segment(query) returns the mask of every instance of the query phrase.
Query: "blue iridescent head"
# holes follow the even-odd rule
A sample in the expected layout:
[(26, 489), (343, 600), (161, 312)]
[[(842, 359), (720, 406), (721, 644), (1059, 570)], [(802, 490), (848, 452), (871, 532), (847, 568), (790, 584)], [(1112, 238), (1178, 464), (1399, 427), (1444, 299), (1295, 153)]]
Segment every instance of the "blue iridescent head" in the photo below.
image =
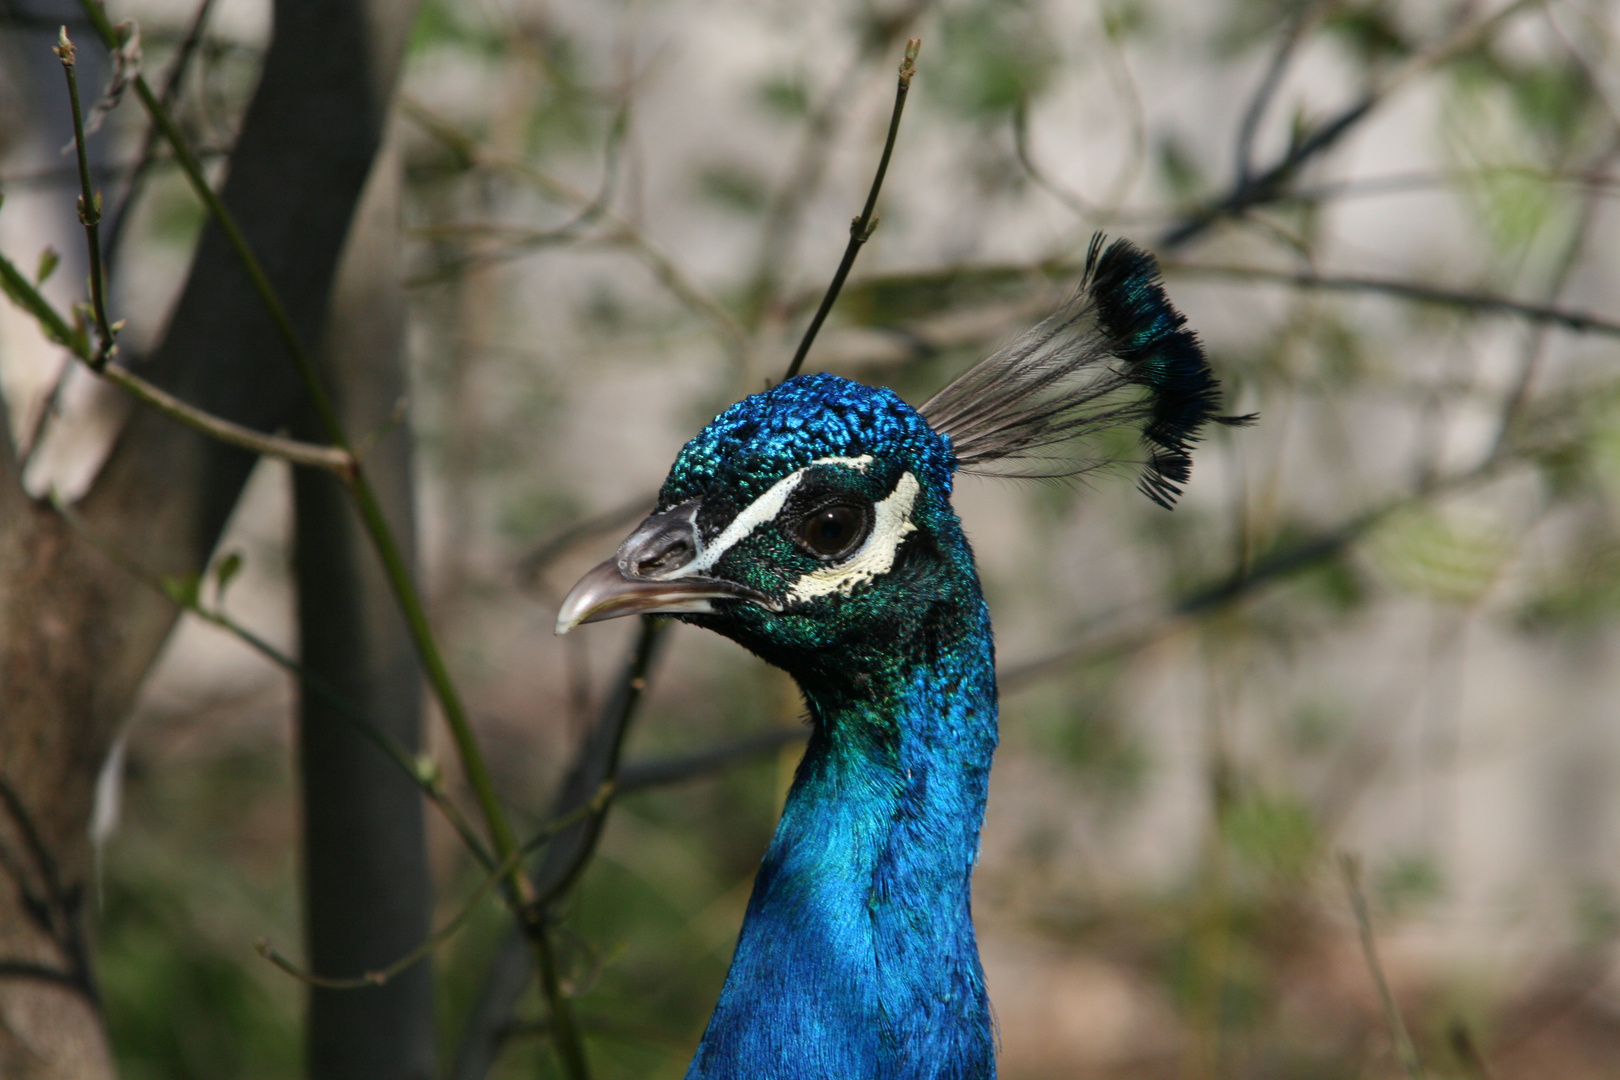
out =
[(559, 617), (559, 628), (638, 610), (669, 612), (733, 638), (770, 661), (800, 676), (849, 672), (871, 653), (870, 641), (896, 645), (896, 628), (924, 615), (922, 607), (977, 592), (970, 556), (950, 500), (955, 461), (947, 440), (896, 394), (824, 373), (798, 377), (727, 408), (681, 450), (662, 488), (655, 513), (624, 542), (617, 555), (578, 586)]
[(891, 392), (825, 374), (802, 376), (727, 408), (682, 450), (664, 483), (656, 510), (621, 546), (616, 557), (593, 570), (569, 593), (557, 629), (635, 612), (668, 612), (731, 637), (794, 675), (847, 673), (908, 649), (935, 608), (979, 597), (970, 553), (949, 501), (956, 470), (1028, 476), (1071, 476), (1109, 462), (1074, 453), (1072, 446), (1105, 429), (1126, 425), (1138, 429), (1145, 450), (1140, 487), (1156, 502), (1169, 507), (1190, 472), (1190, 447), (1216, 407), (1217, 387), (1197, 340), (1164, 295), (1152, 258), (1122, 240), (1105, 249), (1095, 240), (1080, 290), (1060, 311), (914, 409)]

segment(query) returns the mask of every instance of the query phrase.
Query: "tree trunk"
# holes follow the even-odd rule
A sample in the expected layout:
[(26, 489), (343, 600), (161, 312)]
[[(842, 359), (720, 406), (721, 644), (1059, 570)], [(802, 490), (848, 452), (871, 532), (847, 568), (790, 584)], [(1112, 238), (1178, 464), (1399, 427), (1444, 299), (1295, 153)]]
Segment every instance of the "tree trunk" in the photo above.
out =
[[(309, 964), (319, 975), (346, 978), (381, 969), (421, 943), (430, 934), (431, 884), (424, 843), (421, 795), (415, 783), (328, 700), (305, 690), (300, 701), (299, 760), (303, 786), (304, 883)], [(386, 578), (343, 486), (331, 475), (304, 469), (295, 474), (296, 564), (302, 661), (393, 740), (414, 754), (420, 743), (421, 685), (414, 649)], [(414, 524), (409, 427), (389, 420), (405, 390), (402, 299), (398, 266), (399, 158), (387, 151), (380, 156), (344, 255), (322, 355), (346, 429), (360, 437), (388, 428), (365, 452), (365, 469), (408, 561), (414, 561)], [(433, 1073), (433, 990), (429, 964), (424, 961), (382, 986), (351, 990), (311, 989), (308, 1032), (309, 1075), (317, 1080), (364, 1077), (425, 1079)], [(314, 421), (305, 421), (305, 435), (319, 437)]]
[[(92, 864), (87, 833), (96, 776), (136, 692), (176, 618), (175, 606), (129, 575), (51, 511), (28, 501), (18, 483), (8, 435), (0, 473), (0, 845), (0, 1074), (11, 1080), (108, 1077), (112, 1071), (79, 937), (78, 903)], [(223, 195), (279, 292), (301, 341), (319, 342), (339, 251), (376, 150), (412, 7), (380, 0), (280, 0), (263, 74), (237, 141)], [(160, 575), (193, 575), (203, 568), (254, 462), (248, 454), (204, 439), (153, 412), (136, 411), (77, 512), (90, 534)], [(292, 422), (302, 400), (302, 385), (259, 300), (216, 226), (206, 226), (174, 317), (146, 373), (205, 410), (269, 431)]]

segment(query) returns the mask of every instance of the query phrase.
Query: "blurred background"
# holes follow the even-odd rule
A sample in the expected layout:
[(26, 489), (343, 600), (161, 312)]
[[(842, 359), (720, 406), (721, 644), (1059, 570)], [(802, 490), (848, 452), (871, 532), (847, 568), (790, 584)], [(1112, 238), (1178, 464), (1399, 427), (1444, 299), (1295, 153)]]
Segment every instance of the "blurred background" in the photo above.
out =
[[(840, 256), (881, 148), (905, 38), (924, 42), (874, 234), (808, 364), (922, 399), (1055, 305), (1072, 288), (1093, 231), (1128, 237), (1161, 255), (1171, 296), (1203, 337), (1233, 412), (1259, 412), (1256, 427), (1211, 432), (1174, 514), (1142, 499), (1125, 469), (1069, 485), (962, 479), (956, 502), (976, 550), (998, 633), (1003, 723), (974, 902), (1007, 1078), (1342, 1078), (1403, 1076), (1395, 1033), (1362, 941), (1367, 931), (1428, 1076), (1620, 1078), (1620, 715), (1620, 436), (1619, 7), (1604, 0), (951, 0), (899, 2), (425, 0), (414, 22), (385, 146), (403, 162), (401, 219), (421, 561), (435, 619), (513, 815), (537, 826), (636, 629), (613, 622), (554, 638), (556, 600), (647, 508), (675, 452), (718, 408), (779, 378)], [(123, 1077), (266, 1080), (299, 1075), (302, 986), (252, 953), (260, 936), (295, 955), (300, 928), (291, 679), (225, 633), (186, 620), (147, 683), (110, 771), (90, 919), (111, 1041)], [(713, 769), (622, 798), (556, 929), (598, 1076), (679, 1077), (716, 999), (752, 881), (802, 745), (789, 734)], [(625, 750), (643, 762), (797, 728), (801, 703), (785, 678), (718, 637), (675, 628)], [(59, 91), (47, 35), (4, 5), (0, 246), (20, 261), (46, 244), (77, 252), (70, 161), (29, 135), (23, 106)], [(67, 377), (30, 322), (0, 313), (0, 367), (16, 431), (56, 396), (61, 413), (29, 464), (31, 490), (83, 488), (126, 408), (82, 373)], [(204, 219), (178, 171), (159, 160), (124, 226), (114, 302), (132, 349), (159, 336)], [(268, 2), (208, 4), (176, 115), (214, 169), (232, 142), (269, 37)], [(293, 650), (286, 467), (261, 462), (222, 546), (245, 557), (228, 609), (269, 641)], [(441, 1051), (447, 1061), (508, 916), (493, 899), (435, 959)], [(149, 73), (171, 60), (199, 14), (191, 0), (139, 0), (113, 13), (140, 19)], [(558, 1075), (532, 988), (506, 1032), (496, 1076)], [(441, 923), (483, 874), (434, 818), (428, 836)], [(144, 128), (125, 105), (96, 139), (108, 186), (138, 157)], [(1351, 878), (1369, 904), (1358, 927)], [(452, 760), (441, 725), (429, 748)]]

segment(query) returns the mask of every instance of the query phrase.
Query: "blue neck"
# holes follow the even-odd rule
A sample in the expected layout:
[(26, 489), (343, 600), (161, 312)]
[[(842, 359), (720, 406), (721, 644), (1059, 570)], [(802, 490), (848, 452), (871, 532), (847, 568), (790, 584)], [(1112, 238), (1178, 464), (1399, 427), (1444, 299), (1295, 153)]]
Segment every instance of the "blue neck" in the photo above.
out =
[(895, 655), (895, 645), (813, 675), (798, 673), (815, 728), (757, 880), (725, 987), (687, 1080), (825, 1078), (908, 1080), (994, 1077), (993, 1033), (971, 918), (970, 891), (998, 726), (993, 645), (987, 612), (975, 581), (961, 602), (936, 609), (932, 624)]

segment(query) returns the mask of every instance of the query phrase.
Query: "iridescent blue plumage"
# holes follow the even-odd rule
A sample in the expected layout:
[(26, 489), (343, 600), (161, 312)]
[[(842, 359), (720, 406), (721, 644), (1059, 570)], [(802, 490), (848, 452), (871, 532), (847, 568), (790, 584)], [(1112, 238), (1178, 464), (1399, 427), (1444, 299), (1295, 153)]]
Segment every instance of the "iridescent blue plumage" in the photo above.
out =
[[(725, 633), (796, 676), (809, 704), (813, 735), (760, 872), (725, 988), (688, 1077), (989, 1077), (994, 1071), (991, 1024), (970, 914), (970, 886), (996, 733), (997, 715), (992, 636), (969, 547), (949, 502), (954, 463), (947, 443), (895, 394), (826, 375), (803, 376), (727, 409), (680, 453), (660, 498), (661, 509), (695, 499), (740, 502), (757, 498), (778, 479), (824, 458), (874, 458), (863, 470), (828, 464), (880, 501), (907, 474), (918, 481), (908, 532), (882, 582), (775, 614), (755, 607), (682, 617)], [(764, 592), (779, 588), (784, 560), (800, 572), (777, 535), (758, 539), (774, 550), (737, 552), (735, 572)]]
[(758, 876), (724, 990), (688, 1073), (689, 1080), (983, 1080), (995, 1075), (993, 1028), (971, 920), (970, 890), (997, 731), (994, 643), (971, 549), (950, 503), (954, 472), (1005, 460), (1046, 462), (1047, 475), (1070, 475), (1100, 462), (1050, 457), (1056, 445), (1124, 423), (1137, 428), (1149, 450), (1140, 487), (1167, 507), (1188, 477), (1190, 445), (1216, 408), (1216, 385), (1198, 343), (1163, 294), (1152, 259), (1124, 242), (1104, 250), (1094, 242), (1081, 289), (1064, 309), (915, 409), (891, 392), (828, 375), (803, 375), (727, 408), (680, 452), (660, 493), (658, 507), (609, 560), (582, 579), (562, 605), (558, 628), (639, 611), (663, 611), (728, 636), (794, 676), (808, 704), (813, 733)]

